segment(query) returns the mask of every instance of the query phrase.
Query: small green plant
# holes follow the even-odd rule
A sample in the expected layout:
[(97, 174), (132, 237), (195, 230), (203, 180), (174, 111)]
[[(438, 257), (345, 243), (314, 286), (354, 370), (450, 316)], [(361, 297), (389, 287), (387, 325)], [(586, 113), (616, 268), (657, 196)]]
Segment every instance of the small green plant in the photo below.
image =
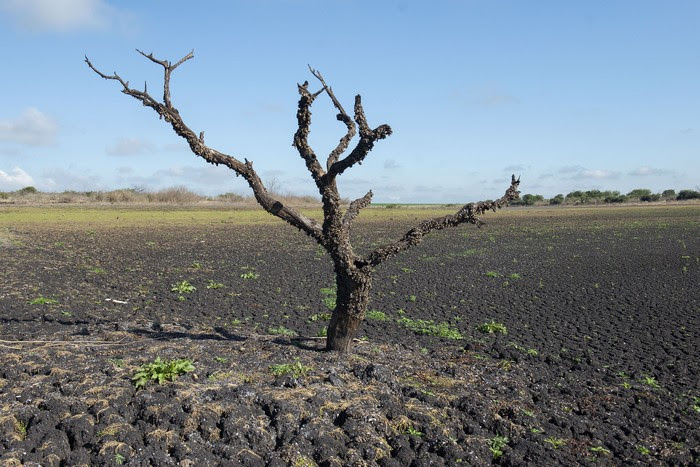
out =
[(366, 317), (368, 320), (381, 321), (386, 321), (388, 318), (384, 312), (376, 310), (371, 310), (366, 313)]
[(268, 333), (274, 335), (284, 336), (289, 337), (294, 337), (298, 334), (297, 333), (283, 326), (280, 326), (276, 327), (272, 327), (268, 328)]
[(320, 321), (328, 321), (332, 318), (332, 314), (328, 312), (323, 312), (316, 314), (312, 315), (309, 317), (309, 321), (313, 322)]
[(252, 271), (248, 271), (243, 273), (240, 275), (241, 278), (246, 280), (253, 279), (257, 279), (259, 278), (259, 274)]
[(222, 364), (227, 363), (228, 359), (223, 357), (216, 356), (215, 358), (214, 356), (214, 361), (215, 361)]
[(448, 322), (435, 323), (431, 320), (422, 320), (420, 319), (414, 320), (404, 316), (396, 321), (416, 334), (421, 334), (457, 340), (463, 339), (463, 337), (459, 330), (450, 327)]
[(608, 455), (611, 454), (611, 451), (601, 446), (597, 446), (595, 447), (591, 447), (590, 450), (595, 453), (598, 454)]
[(653, 388), (656, 389), (660, 388), (660, 387), (657, 381), (654, 377), (648, 375), (644, 375), (640, 380), (640, 382)]
[(295, 378), (306, 377), (313, 368), (302, 364), (299, 358), (296, 358), (294, 363), (273, 364), (269, 366), (270, 372), (275, 376), (281, 376), (290, 375)]
[(191, 264), (191, 268), (194, 269), (201, 269), (203, 267), (202, 263), (194, 261)]
[(317, 332), (316, 336), (319, 337), (327, 337), (327, 327), (323, 327)]
[(566, 444), (566, 440), (561, 438), (553, 437), (549, 437), (544, 439), (545, 442), (549, 444), (555, 449), (557, 449), (561, 447)]
[(503, 449), (509, 441), (508, 437), (502, 436), (495, 436), (489, 440), (489, 449), (491, 452), (494, 460), (501, 458), (503, 454)]
[(489, 322), (483, 323), (475, 328), (479, 331), (485, 333), (493, 334), (497, 333), (507, 335), (507, 329), (505, 325), (494, 320), (492, 320)]
[(411, 436), (422, 437), (423, 433), (410, 424), (405, 430), (405, 434), (407, 434)]
[(647, 456), (648, 455), (651, 453), (650, 449), (644, 446), (640, 445), (638, 445), (637, 447), (636, 445), (636, 450), (643, 455)]
[(206, 287), (208, 289), (218, 289), (224, 287), (224, 283), (220, 283), (210, 279), (211, 280), (208, 280)]
[(98, 267), (96, 267), (89, 270), (92, 274), (100, 275), (103, 275), (107, 273), (107, 272), (104, 268)]
[(485, 274), (486, 277), (495, 278), (499, 277), (500, 275), (501, 274), (496, 271), (487, 271)]
[(402, 267), (401, 270), (402, 272), (407, 273), (411, 273), (416, 272), (412, 269), (407, 267)]
[(29, 301), (28, 303), (32, 305), (42, 305), (59, 304), (58, 300), (40, 295), (40, 296), (36, 298)]
[(512, 280), (518, 280), (522, 278), (522, 276), (518, 273), (513, 273), (509, 275), (509, 278)]
[(521, 410), (523, 414), (529, 417), (533, 417), (535, 416), (535, 412), (531, 410), (527, 409), (523, 409)]
[(186, 280), (184, 280), (171, 286), (171, 291), (181, 294), (186, 293), (191, 293), (196, 291), (196, 287), (191, 284)]
[(145, 364), (140, 367), (136, 374), (132, 377), (132, 381), (135, 385), (137, 389), (144, 387), (148, 382), (153, 380), (158, 384), (162, 384), (166, 381), (174, 381), (177, 376), (193, 371), (195, 368), (190, 360), (184, 359), (178, 359), (162, 361), (158, 356), (153, 363)]
[(126, 459), (122, 454), (118, 453), (116, 453), (114, 457), (114, 460), (117, 465), (123, 465), (123, 464)]
[(320, 288), (320, 292), (323, 297), (322, 300), (326, 308), (330, 310), (334, 310), (336, 306), (336, 288)]
[(27, 423), (23, 421), (15, 419), (14, 422), (14, 426), (15, 430), (20, 438), (22, 440), (26, 439), (27, 433)]
[(410, 295), (408, 299), (411, 302), (416, 302), (417, 298), (416, 295)]
[(694, 397), (694, 402), (692, 407), (695, 412), (699, 414), (700, 414), (700, 397)]

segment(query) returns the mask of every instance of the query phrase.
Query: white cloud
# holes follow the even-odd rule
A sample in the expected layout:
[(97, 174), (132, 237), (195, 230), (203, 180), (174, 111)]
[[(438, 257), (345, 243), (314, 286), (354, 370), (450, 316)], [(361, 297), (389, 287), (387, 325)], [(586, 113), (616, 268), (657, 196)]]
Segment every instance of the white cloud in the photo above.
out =
[(670, 171), (664, 169), (652, 168), (647, 166), (643, 166), (635, 169), (630, 172), (629, 171), (629, 175), (638, 176), (646, 176), (663, 175), (667, 175), (671, 173)]
[(51, 118), (34, 107), (29, 107), (22, 112), (19, 117), (9, 120), (0, 120), (0, 141), (8, 141), (33, 146), (48, 146), (53, 145), (58, 128), (57, 123)]
[(559, 169), (559, 173), (567, 174), (569, 179), (614, 179), (619, 178), (620, 174), (619, 172), (601, 169), (588, 169), (581, 166), (566, 166)]
[(0, 191), (10, 191), (34, 185), (34, 181), (32, 177), (19, 167), (16, 167), (8, 172), (0, 171)]
[(154, 151), (154, 147), (153, 144), (147, 141), (134, 138), (122, 138), (107, 146), (105, 149), (106, 154), (113, 156), (124, 156), (146, 154)]
[(583, 170), (579, 175), (579, 177), (583, 178), (604, 179), (619, 178), (619, 173), (611, 171), (599, 169), (593, 169), (591, 170)]
[(103, 0), (0, 0), (0, 9), (10, 14), (20, 27), (27, 30), (34, 31), (65, 32), (84, 29), (91, 30), (103, 29), (109, 25), (116, 10)]

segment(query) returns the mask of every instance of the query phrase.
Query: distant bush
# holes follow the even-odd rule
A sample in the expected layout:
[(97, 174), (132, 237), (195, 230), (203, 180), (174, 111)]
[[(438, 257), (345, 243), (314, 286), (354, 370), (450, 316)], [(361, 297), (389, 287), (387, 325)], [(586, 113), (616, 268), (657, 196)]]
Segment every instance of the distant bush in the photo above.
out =
[(154, 193), (148, 193), (147, 196), (148, 201), (153, 202), (183, 204), (201, 201), (203, 197), (182, 186), (167, 188)]
[(658, 201), (662, 198), (660, 194), (651, 194), (649, 195), (644, 195), (640, 197), (640, 201), (645, 202), (649, 202)]
[(0, 192), (0, 199), (7, 199), (9, 198), (9, 194), (5, 192)]
[(557, 195), (550, 199), (549, 202), (550, 205), (559, 205), (563, 203), (564, 201), (564, 195), (562, 194), (557, 194)]
[(643, 197), (648, 197), (652, 195), (652, 194), (651, 190), (647, 189), (634, 189), (627, 194), (627, 197), (632, 199), (637, 198), (635, 199), (640, 199)]
[(246, 200), (246, 197), (236, 193), (228, 192), (227, 193), (219, 194), (217, 197), (218, 200), (228, 202), (238, 202)]
[(623, 195), (622, 196), (619, 192), (615, 192), (604, 198), (604, 202), (607, 203), (623, 203), (627, 201), (627, 197)]
[(31, 186), (27, 186), (17, 191), (17, 194), (22, 195), (34, 194), (38, 192), (38, 191), (35, 187)]
[(528, 194), (530, 193), (524, 195), (517, 200), (511, 202), (511, 205), (523, 205), (530, 206), (540, 202), (544, 202), (544, 198), (542, 195)]
[(676, 199), (679, 200), (700, 199), (700, 192), (692, 190), (681, 190), (678, 195)]
[(662, 192), (661, 197), (664, 199), (674, 199), (676, 198), (676, 194), (675, 190), (671, 189), (667, 189)]

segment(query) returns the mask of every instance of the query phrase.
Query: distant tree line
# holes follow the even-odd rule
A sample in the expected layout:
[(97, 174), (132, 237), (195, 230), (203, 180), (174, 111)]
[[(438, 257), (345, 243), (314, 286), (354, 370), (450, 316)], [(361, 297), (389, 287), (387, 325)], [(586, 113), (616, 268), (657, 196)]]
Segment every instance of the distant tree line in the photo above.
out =
[[(120, 189), (109, 191), (88, 191), (84, 192), (68, 191), (53, 194), (59, 196), (57, 201), (63, 203), (86, 201), (116, 203), (143, 202), (178, 203), (193, 203), (202, 201), (245, 202), (254, 202), (250, 197), (234, 193), (226, 193), (213, 197), (203, 196), (193, 192), (184, 187), (178, 186), (151, 192), (142, 187)], [(667, 189), (660, 193), (654, 193), (648, 189), (635, 189), (624, 195), (617, 191), (602, 191), (598, 190), (580, 191), (572, 191), (566, 195), (560, 194), (548, 199), (542, 195), (526, 193), (517, 200), (510, 203), (512, 205), (526, 206), (541, 205), (586, 205), (682, 200), (700, 199), (700, 191), (685, 189), (678, 192), (672, 189)], [(12, 192), (0, 192), (0, 200), (21, 197), (39, 196), (43, 194), (32, 186), (28, 186)], [(278, 195), (308, 204), (313, 204), (319, 202), (314, 196), (298, 196), (288, 193)], [(397, 203), (385, 207), (398, 207)]]
[(579, 190), (570, 192), (566, 195), (560, 194), (548, 199), (541, 195), (528, 193), (521, 196), (519, 200), (510, 203), (512, 205), (530, 206), (535, 205), (580, 205), (613, 204), (631, 202), (648, 202), (681, 200), (700, 199), (700, 191), (685, 189), (678, 192), (672, 189), (667, 189), (660, 193), (653, 193), (650, 189), (635, 189), (626, 194), (616, 191), (607, 191), (595, 190), (581, 191)]

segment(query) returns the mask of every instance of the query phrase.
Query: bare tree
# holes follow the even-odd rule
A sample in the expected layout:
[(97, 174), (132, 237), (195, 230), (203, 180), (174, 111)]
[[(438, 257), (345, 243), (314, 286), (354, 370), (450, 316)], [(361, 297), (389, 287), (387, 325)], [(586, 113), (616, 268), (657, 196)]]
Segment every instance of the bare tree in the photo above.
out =
[[(234, 157), (207, 146), (204, 141), (204, 132), (197, 134), (186, 125), (179, 112), (171, 103), (170, 86), (171, 74), (176, 68), (194, 56), (192, 51), (176, 63), (158, 59), (137, 49), (140, 54), (164, 69), (163, 99), (161, 103), (150, 95), (145, 85), (143, 91), (134, 89), (116, 73), (108, 75), (99, 71), (86, 56), (86, 64), (103, 79), (118, 81), (123, 93), (140, 101), (143, 105), (151, 108), (163, 119), (171, 125), (176, 134), (185, 139), (194, 153), (211, 164), (227, 166), (247, 181), (260, 205), (267, 211), (301, 230), (326, 249), (333, 261), (337, 288), (336, 306), (328, 327), (326, 348), (346, 353), (366, 312), (373, 272), (377, 266), (387, 259), (420, 243), (427, 233), (465, 223), (481, 226), (482, 222), (478, 216), (489, 210), (496, 211), (518, 197), (519, 180), (513, 175), (510, 186), (499, 200), (466, 204), (454, 214), (426, 220), (406, 232), (402, 237), (363, 256), (354, 253), (350, 240), (350, 229), (361, 209), (369, 205), (373, 195), (372, 191), (351, 202), (346, 210), (342, 210), (336, 182), (337, 177), (356, 164), (360, 164), (372, 149), (375, 143), (392, 134), (391, 128), (386, 123), (371, 129), (364, 112), (359, 94), (355, 98), (352, 118), (347, 113), (319, 72), (309, 67), (311, 74), (320, 82), (320, 90), (311, 92), (307, 81), (298, 86), (299, 98), (297, 115), (298, 127), (293, 140), (293, 145), (303, 160), (321, 195), (323, 207), (323, 223), (306, 216), (280, 200), (264, 186), (251, 161)], [(327, 94), (338, 113), (336, 118), (346, 126), (346, 132), (328, 156), (324, 168), (308, 142), (311, 120), (311, 107), (317, 97), (323, 93)], [(354, 147), (345, 155), (351, 142), (359, 131), (359, 137)]]

